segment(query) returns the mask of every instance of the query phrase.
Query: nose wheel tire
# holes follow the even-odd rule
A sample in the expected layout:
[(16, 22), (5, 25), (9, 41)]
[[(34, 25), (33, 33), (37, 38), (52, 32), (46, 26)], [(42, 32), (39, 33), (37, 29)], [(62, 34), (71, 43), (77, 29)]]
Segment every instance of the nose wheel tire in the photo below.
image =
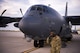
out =
[(39, 40), (39, 47), (44, 47), (44, 40)]
[(38, 47), (38, 41), (36, 40), (34, 40), (34, 47)]
[(44, 45), (44, 40), (34, 40), (34, 47), (43, 47)]

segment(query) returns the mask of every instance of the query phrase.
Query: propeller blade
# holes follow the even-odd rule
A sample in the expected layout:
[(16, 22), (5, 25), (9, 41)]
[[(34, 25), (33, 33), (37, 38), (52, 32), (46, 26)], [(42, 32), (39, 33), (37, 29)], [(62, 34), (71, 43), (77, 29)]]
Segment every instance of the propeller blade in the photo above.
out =
[(20, 7), (20, 11), (23, 17), (23, 13), (21, 8)]
[(6, 9), (2, 12), (1, 16), (8, 10)]

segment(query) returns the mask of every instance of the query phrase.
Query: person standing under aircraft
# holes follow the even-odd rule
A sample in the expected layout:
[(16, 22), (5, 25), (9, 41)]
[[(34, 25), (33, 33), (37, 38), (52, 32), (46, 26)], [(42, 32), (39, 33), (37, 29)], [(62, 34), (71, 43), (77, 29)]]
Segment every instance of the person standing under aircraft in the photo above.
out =
[(51, 48), (51, 53), (60, 53), (61, 45), (61, 38), (52, 31), (51, 30), (50, 35), (47, 39), (47, 43), (50, 44)]

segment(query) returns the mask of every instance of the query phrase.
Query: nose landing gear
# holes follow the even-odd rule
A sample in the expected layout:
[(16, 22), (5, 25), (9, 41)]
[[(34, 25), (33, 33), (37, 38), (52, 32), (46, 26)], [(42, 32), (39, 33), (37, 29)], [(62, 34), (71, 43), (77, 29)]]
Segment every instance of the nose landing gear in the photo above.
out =
[(44, 47), (44, 40), (34, 40), (34, 47)]

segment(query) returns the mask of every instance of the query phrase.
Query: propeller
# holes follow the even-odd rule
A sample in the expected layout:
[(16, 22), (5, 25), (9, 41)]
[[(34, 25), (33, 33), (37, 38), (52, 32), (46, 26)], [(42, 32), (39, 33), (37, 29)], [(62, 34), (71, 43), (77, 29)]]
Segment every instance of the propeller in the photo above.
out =
[(8, 10), (6, 9), (2, 12), (1, 16)]
[(21, 8), (20, 7), (20, 11), (23, 17), (23, 13)]

